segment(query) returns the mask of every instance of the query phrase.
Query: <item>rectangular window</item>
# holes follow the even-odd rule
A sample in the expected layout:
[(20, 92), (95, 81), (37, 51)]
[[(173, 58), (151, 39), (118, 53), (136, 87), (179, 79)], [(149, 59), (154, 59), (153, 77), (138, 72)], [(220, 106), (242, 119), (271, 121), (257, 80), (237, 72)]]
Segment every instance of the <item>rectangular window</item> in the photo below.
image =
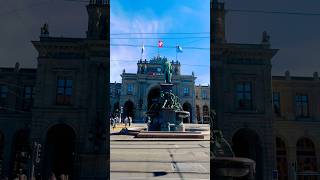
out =
[(278, 92), (273, 92), (273, 107), (274, 113), (278, 116), (282, 115), (281, 114), (280, 107), (280, 93)]
[(133, 84), (128, 84), (127, 89), (127, 94), (133, 94)]
[(5, 85), (0, 85), (0, 108), (7, 105), (8, 91), (8, 87)]
[(63, 77), (58, 77), (57, 82), (56, 99), (56, 103), (60, 105), (70, 105), (71, 103), (71, 99), (73, 92), (73, 80), (69, 79), (71, 78)]
[(202, 99), (208, 99), (207, 92), (204, 90), (202, 90), (201, 93)]
[(296, 100), (295, 98), (296, 104), (296, 115), (299, 117), (308, 117), (309, 115), (309, 110), (308, 99), (308, 95), (304, 94), (296, 94)]
[(240, 110), (252, 110), (253, 106), (252, 105), (252, 83), (250, 82), (238, 82), (236, 86), (236, 97), (237, 109)]
[(189, 96), (189, 89), (190, 88), (186, 87), (184, 89), (183, 87), (183, 92), (184, 96)]
[(24, 110), (30, 110), (33, 104), (33, 100), (34, 94), (33, 87), (31, 86), (25, 86), (24, 88), (24, 92), (23, 107)]

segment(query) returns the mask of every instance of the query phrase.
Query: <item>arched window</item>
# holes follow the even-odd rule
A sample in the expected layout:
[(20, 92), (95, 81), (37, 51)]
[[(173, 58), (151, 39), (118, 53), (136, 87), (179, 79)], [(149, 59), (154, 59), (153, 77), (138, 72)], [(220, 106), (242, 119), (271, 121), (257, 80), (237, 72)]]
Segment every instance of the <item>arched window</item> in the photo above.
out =
[(203, 108), (203, 122), (205, 123), (209, 123), (209, 109), (207, 105), (204, 105)]
[(281, 138), (277, 137), (276, 138), (276, 154), (277, 164), (278, 176), (278, 180), (288, 180), (288, 172), (287, 155), (286, 146), (284, 142)]
[[(298, 172), (313, 172), (317, 171), (317, 164), (315, 148), (314, 144), (310, 139), (306, 138), (302, 138), (298, 140), (297, 145), (297, 169)], [(298, 180), (317, 180), (317, 177), (315, 176), (299, 176)]]

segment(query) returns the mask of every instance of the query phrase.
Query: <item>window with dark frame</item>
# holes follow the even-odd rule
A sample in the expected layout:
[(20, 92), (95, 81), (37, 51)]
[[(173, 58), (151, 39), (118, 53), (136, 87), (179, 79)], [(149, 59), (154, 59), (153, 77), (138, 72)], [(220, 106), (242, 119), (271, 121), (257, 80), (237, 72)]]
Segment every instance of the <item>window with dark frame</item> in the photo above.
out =
[(236, 85), (236, 101), (237, 109), (240, 110), (251, 110), (253, 109), (252, 100), (252, 83), (250, 82), (238, 82)]
[(8, 90), (8, 86), (4, 85), (0, 85), (0, 109), (4, 106), (8, 105), (7, 104)]
[(282, 115), (281, 114), (280, 105), (280, 92), (273, 92), (273, 107), (274, 113), (278, 116)]
[(208, 99), (207, 92), (204, 90), (202, 90), (201, 93), (202, 99)]
[(34, 93), (33, 86), (24, 86), (24, 90), (23, 109), (26, 110), (30, 110), (33, 105), (33, 101)]
[(133, 84), (128, 84), (127, 89), (127, 94), (133, 94)]
[(187, 87), (185, 87), (184, 86), (183, 91), (184, 96), (189, 96), (189, 88)]
[(58, 77), (57, 82), (56, 100), (56, 104), (61, 105), (70, 105), (71, 103), (71, 99), (73, 92), (73, 80), (71, 78), (67, 77)]
[(203, 123), (209, 123), (209, 109), (207, 105), (204, 105), (203, 108)]
[(296, 113), (297, 117), (309, 117), (309, 108), (308, 99), (308, 95), (304, 94), (296, 94), (296, 100), (295, 98), (296, 104)]

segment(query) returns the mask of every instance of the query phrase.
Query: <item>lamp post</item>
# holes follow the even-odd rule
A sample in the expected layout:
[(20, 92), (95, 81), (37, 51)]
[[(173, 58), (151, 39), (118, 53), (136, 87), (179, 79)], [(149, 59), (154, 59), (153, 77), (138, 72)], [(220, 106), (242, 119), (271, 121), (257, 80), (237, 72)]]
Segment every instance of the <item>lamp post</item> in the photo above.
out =
[(120, 110), (120, 118), (119, 116), (120, 120), (121, 123), (122, 119), (122, 117), (121, 119), (123, 111), (123, 107), (121, 105)]

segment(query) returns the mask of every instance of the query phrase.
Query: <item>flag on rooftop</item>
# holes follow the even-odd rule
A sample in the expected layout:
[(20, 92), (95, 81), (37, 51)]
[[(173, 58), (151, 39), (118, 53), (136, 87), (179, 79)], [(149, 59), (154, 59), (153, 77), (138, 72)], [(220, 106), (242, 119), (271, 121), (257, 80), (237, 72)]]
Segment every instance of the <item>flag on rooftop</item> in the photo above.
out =
[(181, 46), (177, 45), (176, 48), (176, 52), (178, 53), (182, 53), (183, 51)]
[(164, 41), (160, 40), (158, 42), (158, 48), (162, 48), (163, 46), (163, 42)]
[(144, 44), (142, 45), (141, 54), (145, 53), (144, 52), (144, 48), (145, 50)]

